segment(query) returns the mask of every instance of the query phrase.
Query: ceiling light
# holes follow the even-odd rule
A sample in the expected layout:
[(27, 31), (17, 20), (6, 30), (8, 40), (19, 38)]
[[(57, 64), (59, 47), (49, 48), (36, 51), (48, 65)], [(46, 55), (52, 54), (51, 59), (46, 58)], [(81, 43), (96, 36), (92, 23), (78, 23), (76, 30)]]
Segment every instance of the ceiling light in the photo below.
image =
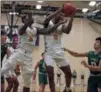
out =
[(101, 10), (97, 10), (93, 11), (93, 13), (96, 13), (100, 11)]
[(95, 6), (96, 2), (97, 1), (91, 1), (90, 3), (89, 1), (89, 6)]
[(39, 3), (43, 3), (43, 1), (36, 1)]
[(41, 9), (41, 5), (36, 5), (36, 9)]
[(83, 7), (82, 12), (86, 13), (88, 10), (88, 8), (84, 8)]
[(10, 15), (16, 15), (17, 14), (18, 16), (18, 12), (9, 12)]
[(10, 12), (8, 13), (11, 15), (14, 13)]

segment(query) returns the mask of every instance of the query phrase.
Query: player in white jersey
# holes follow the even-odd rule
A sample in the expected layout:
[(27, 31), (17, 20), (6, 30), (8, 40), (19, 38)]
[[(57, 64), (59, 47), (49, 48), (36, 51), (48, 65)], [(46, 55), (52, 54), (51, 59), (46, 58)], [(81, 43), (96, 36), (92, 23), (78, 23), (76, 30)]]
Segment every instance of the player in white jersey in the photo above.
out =
[[(71, 92), (70, 88), (71, 80), (71, 70), (69, 64), (69, 60), (66, 60), (64, 56), (64, 52), (62, 44), (62, 39), (63, 33), (69, 34), (71, 30), (72, 26), (73, 18), (73, 16), (72, 16), (69, 22), (70, 23), (60, 25), (56, 30), (56, 31), (48, 35), (46, 35), (44, 36), (45, 40), (45, 60), (47, 67), (47, 71), (49, 79), (49, 84), (51, 92), (56, 92), (55, 90), (54, 75), (54, 63), (56, 63), (58, 67), (62, 70), (65, 75), (65, 78), (66, 86), (63, 92)], [(62, 8), (60, 8), (60, 9), (53, 13), (49, 15), (46, 19), (44, 23), (45, 28), (49, 28), (53, 26), (62, 20), (64, 20), (64, 15), (62, 13)]]
[[(6, 71), (6, 75), (5, 73), (4, 76), (8, 84), (7, 88), (6, 88), (5, 92), (11, 92), (11, 90), (14, 90), (12, 92), (18, 92), (18, 88), (19, 84), (17, 77), (17, 75), (15, 73), (13, 68), (7, 72)], [(12, 47), (8, 47), (8, 48), (10, 51), (10, 55), (12, 55), (14, 53), (14, 49)], [(10, 56), (8, 57), (6, 54), (3, 60), (3, 66), (7, 61), (7, 60)]]
[(51, 33), (54, 32), (57, 27), (63, 23), (65, 22), (63, 21), (61, 21), (52, 27), (50, 28), (37, 28), (31, 25), (34, 23), (34, 19), (33, 21), (32, 16), (31, 14), (28, 14), (28, 18), (27, 16), (23, 16), (22, 18), (22, 22), (25, 24), (20, 28), (19, 33), (21, 37), (21, 44), (19, 45), (19, 49), (9, 58), (7, 64), (6, 62), (4, 66), (1, 70), (1, 73), (2, 75), (8, 71), (10, 68), (11, 70), (11, 68), (16, 66), (16, 64), (19, 64), (21, 68), (22, 73), (21, 71), (24, 81), (24, 83), (23, 92), (30, 92), (30, 88), (31, 78), (33, 74), (33, 68), (32, 61), (32, 57), (31, 55), (33, 51), (34, 44), (33, 44), (36, 39), (36, 35), (38, 34), (42, 34), (46, 35)]

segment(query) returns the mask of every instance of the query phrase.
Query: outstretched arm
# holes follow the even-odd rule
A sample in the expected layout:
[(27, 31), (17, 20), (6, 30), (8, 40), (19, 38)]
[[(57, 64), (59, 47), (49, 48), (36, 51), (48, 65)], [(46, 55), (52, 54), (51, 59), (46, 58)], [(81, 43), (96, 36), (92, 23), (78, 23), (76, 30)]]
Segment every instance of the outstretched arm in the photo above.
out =
[(89, 70), (94, 71), (101, 71), (101, 61), (100, 59), (99, 66), (88, 65), (86, 62), (86, 61), (83, 60), (81, 63), (83, 65), (89, 69)]
[(58, 10), (46, 17), (46, 19), (45, 19), (44, 23), (45, 29), (48, 25), (49, 21), (53, 18), (59, 13), (62, 11), (62, 8), (59, 8)]
[(67, 21), (60, 21), (60, 22), (54, 25), (53, 27), (49, 28), (43, 28), (41, 29), (37, 28), (37, 33), (40, 34), (46, 35), (51, 33), (57, 30), (55, 29), (62, 24), (66, 22)]
[(67, 34), (69, 34), (72, 28), (73, 21), (73, 17), (72, 16), (70, 20), (68, 24), (69, 25), (63, 26), (63, 32)]
[(78, 53), (65, 48), (64, 47), (64, 51), (66, 51), (71, 55), (75, 57), (88, 57), (88, 53), (87, 52), (83, 53)]

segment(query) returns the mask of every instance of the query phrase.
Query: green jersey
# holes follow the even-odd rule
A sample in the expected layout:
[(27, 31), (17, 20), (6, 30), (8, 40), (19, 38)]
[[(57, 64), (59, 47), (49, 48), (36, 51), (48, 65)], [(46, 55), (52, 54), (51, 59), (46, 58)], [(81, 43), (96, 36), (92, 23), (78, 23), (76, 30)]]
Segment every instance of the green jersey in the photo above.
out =
[[(94, 66), (99, 66), (99, 65), (101, 58), (101, 52), (100, 52), (96, 54), (95, 53), (94, 51), (89, 51), (88, 56), (88, 64)], [(90, 69), (90, 74), (97, 75), (101, 74), (101, 71), (91, 71)]]
[(1, 68), (2, 66), (2, 62), (4, 57), (7, 52), (7, 50), (8, 46), (6, 44), (2, 44), (4, 45), (1, 45)]
[(39, 73), (46, 74), (46, 65), (43, 59), (41, 61), (40, 59), (39, 71)]
[(77, 73), (75, 72), (73, 72), (72, 75), (73, 78), (77, 78)]

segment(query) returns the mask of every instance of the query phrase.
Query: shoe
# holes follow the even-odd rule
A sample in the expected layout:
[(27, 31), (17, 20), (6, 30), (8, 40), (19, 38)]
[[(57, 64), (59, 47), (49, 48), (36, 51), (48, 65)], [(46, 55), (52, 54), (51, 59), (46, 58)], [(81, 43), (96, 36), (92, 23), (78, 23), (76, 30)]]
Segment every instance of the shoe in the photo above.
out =
[(72, 92), (72, 90), (71, 89), (67, 89), (66, 86), (63, 92)]

